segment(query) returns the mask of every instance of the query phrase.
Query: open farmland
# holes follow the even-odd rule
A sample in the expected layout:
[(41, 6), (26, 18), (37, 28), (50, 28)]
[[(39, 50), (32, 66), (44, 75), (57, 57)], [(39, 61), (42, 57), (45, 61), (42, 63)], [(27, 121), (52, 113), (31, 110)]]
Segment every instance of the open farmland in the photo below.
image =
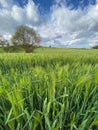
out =
[(34, 51), (35, 52), (30, 54), (22, 53), (1, 53), (0, 56), (0, 130), (98, 130), (98, 50), (74, 49), (65, 49), (41, 48)]

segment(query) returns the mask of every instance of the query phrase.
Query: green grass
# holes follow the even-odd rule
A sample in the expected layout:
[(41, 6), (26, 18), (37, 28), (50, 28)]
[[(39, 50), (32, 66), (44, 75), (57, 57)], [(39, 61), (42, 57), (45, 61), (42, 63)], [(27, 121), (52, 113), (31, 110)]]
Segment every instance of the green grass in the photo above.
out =
[(98, 130), (98, 50), (74, 49), (65, 49), (45, 48), (35, 49), (34, 53), (29, 54), (23, 53), (11, 53), (13, 54), (7, 53), (1, 53), (0, 56), (0, 130)]

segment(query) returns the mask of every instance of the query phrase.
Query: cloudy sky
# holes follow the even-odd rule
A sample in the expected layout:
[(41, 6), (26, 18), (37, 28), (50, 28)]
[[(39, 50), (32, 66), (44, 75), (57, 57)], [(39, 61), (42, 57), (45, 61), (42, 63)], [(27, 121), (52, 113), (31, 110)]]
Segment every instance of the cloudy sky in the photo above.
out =
[(98, 45), (98, 1), (96, 0), (0, 0), (0, 35), (3, 35), (4, 38), (10, 39), (13, 34), (15, 33), (15, 29), (20, 25), (27, 25), (34, 28), (41, 36), (42, 38), (42, 42), (41, 44), (45, 46), (64, 47), (78, 47), (76, 48), (84, 47), (86, 48)]

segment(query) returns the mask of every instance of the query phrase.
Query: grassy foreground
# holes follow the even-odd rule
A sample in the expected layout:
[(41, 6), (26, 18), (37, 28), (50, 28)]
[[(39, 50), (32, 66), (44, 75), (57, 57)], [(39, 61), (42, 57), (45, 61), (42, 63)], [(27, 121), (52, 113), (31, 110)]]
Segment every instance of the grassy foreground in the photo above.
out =
[(7, 53), (0, 54), (0, 130), (98, 130), (98, 50), (66, 49), (48, 49), (42, 48), (41, 49), (37, 49), (34, 53), (30, 54), (23, 53), (17, 54), (12, 53), (12, 54)]

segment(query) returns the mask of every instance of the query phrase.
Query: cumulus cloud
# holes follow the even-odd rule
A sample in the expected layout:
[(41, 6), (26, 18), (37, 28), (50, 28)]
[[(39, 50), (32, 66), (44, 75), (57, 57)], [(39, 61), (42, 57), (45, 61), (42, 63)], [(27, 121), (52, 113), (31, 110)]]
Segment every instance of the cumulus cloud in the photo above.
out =
[(0, 6), (3, 8), (8, 8), (12, 7), (13, 3), (13, 0), (0, 0)]
[(0, 7), (1, 5), (0, 12), (0, 34), (2, 35), (6, 35), (4, 34), (12, 35), (14, 32), (17, 26), (22, 25), (22, 24), (25, 25), (29, 25), (36, 26), (38, 25), (40, 21), (40, 17), (37, 6), (36, 6), (32, 0), (29, 0), (27, 6), (26, 4), (23, 8), (19, 6), (11, 0), (9, 0), (9, 2), (6, 0), (0, 0)]
[[(89, 7), (85, 10), (84, 11), (80, 9), (76, 10), (71, 10), (67, 7), (62, 5), (63, 6), (53, 6), (51, 15), (51, 19), (46, 26), (42, 27), (44, 28), (41, 27), (41, 34), (45, 39), (49, 37), (51, 38), (49, 39), (52, 46), (53, 45), (57, 46), (60, 47), (58, 46), (81, 47), (90, 47), (96, 45), (98, 45), (98, 4), (97, 4), (94, 6), (89, 5)], [(53, 41), (53, 44), (52, 43), (51, 41)], [(44, 30), (46, 31), (43, 31)]]
[(55, 4), (51, 7), (51, 13), (49, 18), (44, 19), (42, 15), (41, 17), (37, 6), (32, 0), (29, 0), (27, 4), (22, 7), (18, 6), (15, 2), (14, 4), (14, 0), (0, 0), (0, 32), (1, 36), (3, 34), (7, 39), (7, 35), (9, 39), (11, 36), (15, 31), (16, 27), (22, 24), (31, 26), (32, 27), (41, 35), (42, 39), (42, 45), (49, 46), (49, 45), (59, 47), (90, 47), (96, 45), (98, 45), (98, 0), (95, 6), (89, 5), (85, 10), (81, 10), (80, 8), (76, 10), (71, 10), (70, 8), (72, 7), (67, 7), (66, 4), (64, 5), (65, 0), (61, 1), (62, 0), (55, 0)]

